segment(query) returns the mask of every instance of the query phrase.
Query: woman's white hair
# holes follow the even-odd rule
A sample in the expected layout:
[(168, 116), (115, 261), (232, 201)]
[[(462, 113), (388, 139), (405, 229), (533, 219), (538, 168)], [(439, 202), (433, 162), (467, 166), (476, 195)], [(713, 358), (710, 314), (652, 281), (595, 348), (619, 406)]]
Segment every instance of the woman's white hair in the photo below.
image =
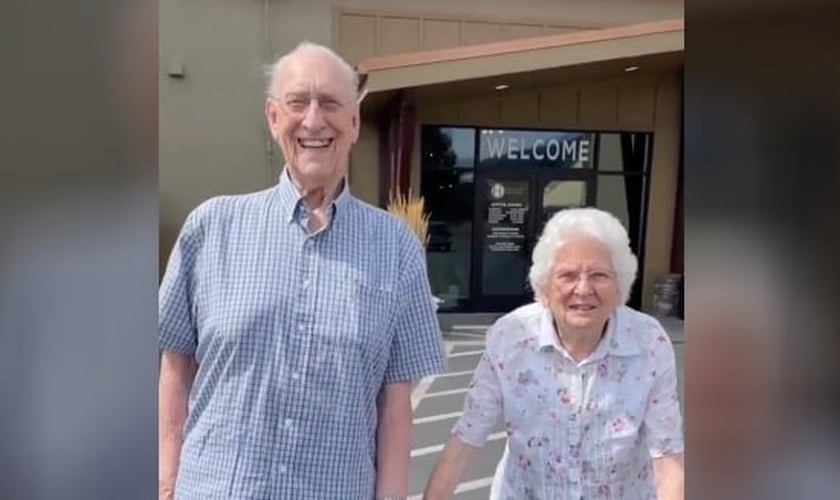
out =
[(616, 274), (619, 289), (623, 304), (628, 301), (633, 283), (636, 277), (638, 262), (629, 245), (629, 238), (626, 230), (619, 220), (610, 213), (594, 208), (573, 208), (559, 211), (547, 223), (532, 253), (532, 263), (529, 273), (529, 281), (537, 299), (541, 300), (554, 264), (556, 251), (574, 236), (586, 235), (594, 238), (606, 246), (610, 251), (613, 270)]
[(277, 61), (269, 66), (266, 71), (267, 82), (266, 91), (268, 97), (277, 97), (275, 93), (279, 87), (288, 65), (294, 59), (305, 54), (316, 54), (325, 55), (335, 61), (340, 69), (346, 75), (348, 86), (354, 101), (358, 100), (358, 88), (359, 80), (358, 75), (354, 68), (330, 48), (322, 45), (306, 41), (302, 41), (294, 49), (278, 58)]

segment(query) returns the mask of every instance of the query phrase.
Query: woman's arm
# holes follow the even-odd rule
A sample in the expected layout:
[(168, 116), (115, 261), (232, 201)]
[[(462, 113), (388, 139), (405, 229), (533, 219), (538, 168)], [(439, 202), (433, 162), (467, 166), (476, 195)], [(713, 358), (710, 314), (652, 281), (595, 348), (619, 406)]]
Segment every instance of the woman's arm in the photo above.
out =
[(447, 443), (431, 474), (424, 493), (424, 500), (447, 500), (451, 498), (459, 480), (464, 471), (475, 459), (478, 455), (479, 448), (464, 443), (457, 435), (453, 434)]
[(653, 459), (654, 478), (656, 486), (658, 500), (684, 500), (684, 460), (682, 454), (675, 454)]
[(456, 424), (450, 437), (428, 480), (425, 492), (425, 500), (448, 499), (452, 496), (461, 476), (466, 468), (472, 463), (489, 435), (499, 422), (503, 411), (502, 391), (496, 365), (498, 361), (491, 343), (497, 329), (494, 324), (487, 333), (487, 346), (477, 368), (463, 405), (463, 414)]
[(684, 496), (684, 443), (682, 429), (682, 417), (677, 388), (677, 373), (675, 356), (673, 346), (667, 334), (658, 324), (657, 335), (651, 359), (656, 376), (649, 396), (644, 425), (646, 429), (648, 449), (652, 459), (658, 500), (682, 500)]

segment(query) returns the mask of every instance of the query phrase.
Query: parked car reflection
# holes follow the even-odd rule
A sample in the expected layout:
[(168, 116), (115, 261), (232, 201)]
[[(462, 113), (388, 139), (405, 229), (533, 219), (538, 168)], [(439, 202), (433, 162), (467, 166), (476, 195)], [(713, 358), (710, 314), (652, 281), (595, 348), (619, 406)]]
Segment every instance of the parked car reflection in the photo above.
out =
[(452, 234), (445, 222), (437, 221), (431, 221), (429, 228), (429, 240), (427, 246), (427, 250), (431, 252), (452, 252)]

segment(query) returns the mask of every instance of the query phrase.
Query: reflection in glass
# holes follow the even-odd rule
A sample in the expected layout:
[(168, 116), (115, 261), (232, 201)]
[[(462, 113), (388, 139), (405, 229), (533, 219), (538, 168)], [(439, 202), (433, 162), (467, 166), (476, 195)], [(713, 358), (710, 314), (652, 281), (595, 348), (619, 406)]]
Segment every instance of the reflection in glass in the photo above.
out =
[(479, 135), (480, 145), (479, 168), (512, 168), (545, 167), (569, 169), (591, 168), (594, 155), (594, 134), (581, 132), (537, 131), (503, 130), (481, 129)]
[(542, 203), (543, 210), (538, 233), (541, 233), (545, 225), (552, 216), (557, 212), (566, 208), (585, 206), (587, 193), (585, 181), (575, 180), (557, 180), (546, 183), (543, 190)]
[(427, 252), (427, 266), (433, 294), (444, 301), (441, 310), (450, 309), (470, 298), (470, 277), (474, 188), (473, 174), (475, 143), (475, 129), (469, 128), (424, 126), (421, 132), (421, 152), (422, 158), (421, 193), (431, 214)]
[(630, 219), (626, 193), (625, 178), (620, 176), (600, 176), (598, 182), (598, 189), (596, 195), (596, 207), (609, 212), (619, 219), (625, 228), (628, 228)]
[[(644, 196), (646, 176), (640, 175), (603, 174), (598, 176), (598, 188), (596, 194), (596, 206), (615, 215), (627, 229), (631, 248), (634, 254), (640, 256), (644, 246), (644, 234), (642, 221), (646, 214)], [(632, 307), (641, 307), (642, 279), (637, 279), (634, 283), (628, 304)], [(644, 259), (640, 257), (640, 277), (643, 272)]]
[(609, 212), (618, 218), (628, 231), (631, 242), (631, 247), (635, 253), (641, 250), (641, 220), (644, 215), (643, 198), (645, 178), (641, 176), (619, 175), (600, 175), (598, 179), (598, 187), (596, 195), (596, 207)]
[(641, 173), (646, 171), (650, 152), (651, 135), (644, 133), (599, 133), (598, 138), (598, 147), (597, 167), (600, 172), (634, 172)]
[(619, 172), (623, 170), (622, 161), (620, 136), (616, 133), (600, 133), (598, 141), (598, 171), (610, 171)]

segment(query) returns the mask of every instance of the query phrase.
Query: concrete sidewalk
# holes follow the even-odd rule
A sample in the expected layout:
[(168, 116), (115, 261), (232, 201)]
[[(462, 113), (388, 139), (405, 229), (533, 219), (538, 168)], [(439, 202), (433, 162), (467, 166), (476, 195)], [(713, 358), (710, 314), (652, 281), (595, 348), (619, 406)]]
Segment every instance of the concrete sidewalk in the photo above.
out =
[(684, 321), (674, 317), (668, 317), (664, 318), (657, 318), (660, 322), (674, 343), (685, 343), (685, 336)]

